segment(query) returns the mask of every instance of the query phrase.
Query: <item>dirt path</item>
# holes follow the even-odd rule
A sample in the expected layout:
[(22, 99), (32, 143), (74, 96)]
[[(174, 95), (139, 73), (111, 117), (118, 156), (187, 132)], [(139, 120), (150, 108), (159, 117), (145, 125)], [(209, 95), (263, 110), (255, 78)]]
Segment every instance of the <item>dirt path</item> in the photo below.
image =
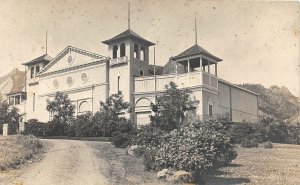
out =
[(36, 164), (28, 167), (24, 169), (15, 177), (13, 179), (9, 184), (32, 185), (99, 185), (107, 185), (108, 181), (99, 171), (101, 163), (99, 162), (97, 157), (94, 153), (94, 149), (89, 146), (86, 141), (64, 140), (43, 140), (49, 145), (49, 149), (45, 156), (43, 160)]

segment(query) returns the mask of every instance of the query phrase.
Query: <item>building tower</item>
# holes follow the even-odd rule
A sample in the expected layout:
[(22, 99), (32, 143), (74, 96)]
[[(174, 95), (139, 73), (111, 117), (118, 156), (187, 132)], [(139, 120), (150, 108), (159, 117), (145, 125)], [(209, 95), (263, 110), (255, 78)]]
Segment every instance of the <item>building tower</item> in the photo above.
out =
[[(134, 92), (134, 77), (140, 76), (149, 75), (148, 71), (149, 65), (149, 47), (155, 45), (154, 43), (147, 40), (142, 37), (130, 29), (130, 8), (129, 7), (128, 20), (128, 29), (125, 31), (109, 39), (101, 42), (108, 45), (108, 49), (110, 54), (109, 69), (109, 84), (110, 86), (109, 95), (117, 93), (121, 91), (124, 96), (124, 100), (129, 102), (129, 103), (134, 106), (132, 93)], [(134, 115), (131, 115), (132, 120)]]

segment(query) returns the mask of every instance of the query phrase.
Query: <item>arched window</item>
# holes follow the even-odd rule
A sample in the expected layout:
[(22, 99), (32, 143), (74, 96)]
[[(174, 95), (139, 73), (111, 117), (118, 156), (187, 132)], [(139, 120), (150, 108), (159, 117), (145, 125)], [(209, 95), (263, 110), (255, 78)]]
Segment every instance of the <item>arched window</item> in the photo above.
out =
[(140, 56), (141, 60), (145, 61), (145, 48), (142, 46), (140, 50), (140, 52), (141, 58)]
[(36, 74), (38, 74), (40, 70), (40, 66), (36, 66)]
[(212, 117), (214, 113), (213, 112), (213, 107), (214, 101), (213, 97), (209, 97), (208, 102), (208, 116), (211, 117)]
[(134, 44), (134, 58), (139, 58), (138, 45), (136, 44)]
[(79, 112), (81, 113), (90, 111), (89, 103), (86, 101), (82, 101), (79, 106)]
[(125, 45), (123, 42), (120, 46), (120, 57), (126, 56), (125, 55)]
[(113, 59), (117, 58), (118, 46), (116, 45), (114, 46), (113, 47)]
[(32, 79), (34, 76), (34, 67), (31, 67), (31, 71), (30, 76)]
[(142, 69), (140, 70), (139, 71), (140, 76), (144, 76), (144, 72)]

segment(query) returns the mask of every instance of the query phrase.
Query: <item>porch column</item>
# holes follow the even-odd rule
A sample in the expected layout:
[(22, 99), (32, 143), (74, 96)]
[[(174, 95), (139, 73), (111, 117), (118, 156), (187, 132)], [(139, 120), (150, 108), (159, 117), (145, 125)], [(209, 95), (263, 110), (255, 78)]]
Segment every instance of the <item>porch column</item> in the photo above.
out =
[(210, 75), (210, 61), (208, 61), (208, 72)]
[(217, 63), (215, 63), (215, 74), (217, 77)]
[(200, 70), (203, 71), (202, 64), (202, 57), (200, 57)]
[(190, 59), (188, 59), (188, 73), (190, 73)]
[(178, 73), (178, 62), (175, 61), (175, 72), (177, 76)]

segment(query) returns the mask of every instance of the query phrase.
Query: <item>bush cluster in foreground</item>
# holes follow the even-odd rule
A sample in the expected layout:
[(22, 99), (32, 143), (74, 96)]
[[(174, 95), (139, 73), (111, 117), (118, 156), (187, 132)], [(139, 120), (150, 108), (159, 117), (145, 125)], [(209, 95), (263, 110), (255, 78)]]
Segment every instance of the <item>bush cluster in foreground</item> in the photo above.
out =
[(234, 150), (234, 146), (230, 138), (225, 134), (226, 132), (224, 124), (216, 120), (211, 120), (207, 121), (198, 121), (182, 125), (180, 127), (169, 132), (165, 132), (157, 128), (150, 126), (145, 126), (138, 130), (134, 143), (145, 147), (143, 157), (146, 170), (160, 170), (165, 168), (169, 168), (191, 172), (195, 171), (202, 172), (210, 168), (216, 168), (230, 163), (237, 155)]

